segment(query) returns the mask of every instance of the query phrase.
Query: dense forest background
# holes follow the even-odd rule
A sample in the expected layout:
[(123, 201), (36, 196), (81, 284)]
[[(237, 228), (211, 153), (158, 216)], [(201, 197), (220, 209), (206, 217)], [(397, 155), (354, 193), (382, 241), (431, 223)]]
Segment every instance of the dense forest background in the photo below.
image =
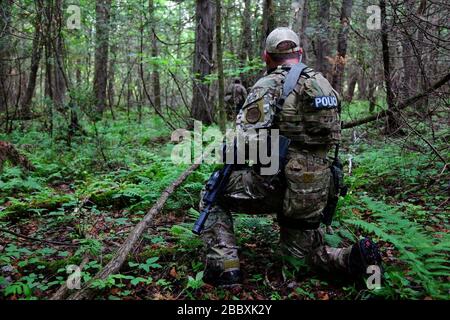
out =
[[(353, 299), (382, 298), (449, 299), (449, 156), (450, 4), (444, 0), (262, 0), (195, 0), (177, 1), (155, 0), (20, 0), (0, 0), (0, 299), (98, 298), (103, 299)], [(330, 245), (348, 244), (367, 232), (381, 244), (386, 277), (380, 290), (368, 290), (332, 275), (319, 275), (307, 270), (301, 260), (284, 267), (277, 253), (278, 228), (272, 217), (239, 215), (236, 224), (246, 281), (238, 291), (216, 289), (202, 283), (203, 257), (201, 241), (189, 231), (196, 216), (199, 190), (215, 166), (203, 164), (200, 168), (172, 164), (170, 156), (174, 143), (170, 141), (171, 132), (178, 128), (192, 128), (195, 119), (210, 127), (229, 128), (223, 100), (225, 87), (237, 76), (248, 89), (265, 71), (261, 56), (267, 34), (277, 26), (289, 26), (300, 35), (304, 63), (323, 73), (341, 95), (344, 140), (341, 147), (350, 193), (340, 200), (334, 234), (325, 236)], [(83, 290), (68, 290), (65, 280), (79, 270)], [(136, 231), (135, 224), (143, 228), (132, 244), (125, 239)]]

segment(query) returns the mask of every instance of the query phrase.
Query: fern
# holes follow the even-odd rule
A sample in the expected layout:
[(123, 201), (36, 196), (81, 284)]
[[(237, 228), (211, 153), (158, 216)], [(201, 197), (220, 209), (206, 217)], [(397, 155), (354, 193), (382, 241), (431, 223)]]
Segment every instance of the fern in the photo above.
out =
[[(407, 220), (405, 212), (401, 212), (396, 208), (366, 196), (362, 196), (361, 200), (367, 209), (372, 212), (371, 217), (375, 218), (375, 222), (369, 222), (354, 218), (346, 219), (343, 221), (361, 228), (392, 244), (398, 249), (400, 254), (398, 258), (404, 262), (407, 266), (404, 271), (404, 277), (408, 279), (412, 278), (412, 283), (416, 284), (424, 289), (426, 293), (434, 297), (443, 298), (449, 298), (448, 291), (450, 287), (448, 283), (444, 283), (450, 269), (448, 257), (450, 253), (450, 238), (447, 233), (437, 232), (433, 234), (427, 233), (421, 225), (413, 221)], [(414, 288), (418, 287), (413, 285), (409, 288), (415, 297), (421, 294)], [(387, 278), (388, 281), (395, 278), (392, 273)], [(395, 286), (395, 281), (389, 284)]]

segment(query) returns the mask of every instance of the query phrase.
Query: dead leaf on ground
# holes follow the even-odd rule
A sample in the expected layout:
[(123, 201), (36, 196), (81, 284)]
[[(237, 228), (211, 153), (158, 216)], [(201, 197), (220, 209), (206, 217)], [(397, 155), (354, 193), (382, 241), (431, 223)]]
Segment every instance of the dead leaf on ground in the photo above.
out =
[(170, 271), (169, 273), (171, 277), (175, 278), (179, 277), (178, 276), (177, 272), (174, 266)]

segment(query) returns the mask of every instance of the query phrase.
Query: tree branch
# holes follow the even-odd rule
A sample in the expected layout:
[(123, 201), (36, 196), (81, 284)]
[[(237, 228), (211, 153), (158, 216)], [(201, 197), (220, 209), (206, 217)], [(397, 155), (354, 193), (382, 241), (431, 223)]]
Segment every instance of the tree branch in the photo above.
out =
[(447, 161), (432, 144), (424, 137), (413, 127), (409, 124), (406, 118), (401, 112), (402, 111), (398, 111), (399, 116), (401, 117), (404, 122), (414, 133), (428, 145), (432, 150), (441, 160), (444, 164), (444, 170), (447, 166)]
[(26, 240), (34, 242), (40, 242), (49, 244), (53, 245), (62, 246), (79, 246), (79, 244), (77, 243), (61, 242), (48, 240), (31, 237), (27, 236), (17, 233), (14, 232), (4, 228), (0, 228), (0, 232), (2, 232), (7, 233)]
[(112, 274), (117, 273), (127, 258), (130, 252), (138, 242), (144, 232), (153, 220), (154, 216), (158, 214), (162, 209), (171, 194), (175, 191), (177, 187), (181, 185), (188, 176), (198, 168), (200, 164), (192, 164), (187, 170), (182, 173), (180, 177), (164, 190), (161, 196), (140, 222), (138, 223), (130, 233), (125, 241), (120, 247), (113, 258), (111, 260), (102, 270), (97, 273), (97, 275), (80, 290), (74, 293), (67, 298), (70, 300), (76, 300), (89, 299), (94, 296), (95, 292), (90, 286), (93, 280), (97, 280), (99, 279), (103, 280)]
[(428, 95), (444, 85), (450, 80), (450, 73), (449, 73), (422, 92), (418, 94), (403, 101), (396, 105), (393, 111), (388, 110), (384, 110), (377, 113), (373, 115), (357, 120), (345, 123), (342, 124), (342, 129), (348, 129), (377, 120), (382, 119), (388, 116), (391, 112), (395, 112), (404, 109), (418, 101), (424, 97), (428, 96)]

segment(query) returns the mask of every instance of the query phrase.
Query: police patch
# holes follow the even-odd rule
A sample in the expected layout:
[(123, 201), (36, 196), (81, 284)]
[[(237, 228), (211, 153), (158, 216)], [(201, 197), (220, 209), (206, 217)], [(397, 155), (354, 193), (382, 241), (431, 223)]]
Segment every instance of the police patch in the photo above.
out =
[(338, 101), (336, 97), (334, 96), (323, 96), (319, 97), (315, 97), (314, 100), (314, 104), (315, 108), (320, 109), (330, 109), (337, 108), (338, 106)]

